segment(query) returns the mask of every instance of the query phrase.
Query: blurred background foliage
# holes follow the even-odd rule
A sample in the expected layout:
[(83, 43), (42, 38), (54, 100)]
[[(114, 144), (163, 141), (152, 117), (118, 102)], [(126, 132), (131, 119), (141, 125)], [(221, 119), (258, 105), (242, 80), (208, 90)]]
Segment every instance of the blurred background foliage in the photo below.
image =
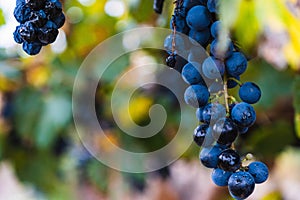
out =
[[(52, 45), (44, 48), (39, 55), (32, 57), (25, 55), (20, 46), (14, 43), (12, 33), (16, 24), (13, 18), (14, 2), (0, 2), (0, 104), (1, 111), (0, 128), (0, 153), (1, 163), (9, 163), (19, 182), (32, 190), (33, 194), (29, 199), (123, 199), (124, 195), (134, 195), (130, 191), (139, 191), (152, 199), (199, 199), (199, 194), (194, 192), (196, 197), (187, 198), (187, 192), (182, 189), (176, 190), (176, 185), (171, 189), (161, 183), (156, 186), (164, 191), (154, 197), (154, 192), (144, 192), (147, 187), (151, 187), (148, 177), (158, 177), (162, 180), (184, 181), (174, 173), (179, 168), (189, 174), (189, 168), (175, 163), (154, 173), (146, 174), (136, 174), (120, 173), (105, 166), (93, 158), (82, 146), (76, 133), (72, 118), (72, 90), (74, 78), (81, 64), (90, 51), (107, 38), (122, 31), (145, 26), (168, 27), (173, 7), (171, 0), (166, 0), (163, 15), (156, 15), (152, 9), (152, 1), (132, 0), (63, 0), (64, 10), (67, 17), (66, 23), (60, 31), (57, 41)], [(256, 106), (258, 116), (256, 124), (250, 129), (249, 133), (241, 137), (236, 145), (237, 149), (243, 154), (251, 153), (268, 164), (274, 172), (275, 176), (263, 187), (270, 188), (260, 193), (262, 199), (290, 199), (284, 187), (272, 182), (278, 175), (281, 179), (290, 166), (299, 166), (300, 107), (300, 1), (294, 0), (228, 0), (221, 1), (220, 10), (221, 18), (224, 22), (223, 35), (230, 34), (249, 56), (254, 57), (242, 80), (258, 82), (264, 94), (261, 100)], [(109, 99), (117, 78), (125, 71), (148, 60), (163, 64), (166, 53), (147, 50), (144, 50), (123, 56), (115, 62), (113, 70), (107, 71), (105, 77), (99, 84), (95, 101), (95, 105), (101, 126), (106, 127), (105, 132), (112, 142), (129, 150), (142, 151), (152, 151), (160, 148), (166, 144), (175, 136), (180, 120), (180, 111), (178, 102), (173, 94), (165, 88), (156, 86), (143, 87), (135, 93), (130, 102), (129, 111), (133, 120), (140, 125), (147, 125), (149, 121), (148, 111), (152, 104), (162, 104), (168, 113), (167, 123), (159, 134), (148, 139), (138, 139), (130, 137), (116, 127), (111, 113)], [(181, 160), (190, 163), (198, 159), (199, 150), (194, 144), (184, 154)], [(206, 199), (228, 199), (226, 192), (212, 186), (213, 191)], [(206, 178), (190, 180), (189, 184), (212, 181)], [(300, 187), (299, 169), (292, 172), (297, 174), (297, 184), (294, 188)], [(285, 161), (285, 169), (276, 163)], [(159, 76), (160, 69), (156, 69), (153, 76)], [(174, 82), (183, 80), (163, 77)], [(157, 38), (156, 42), (163, 42), (164, 38)], [(195, 118), (194, 113), (191, 113), (190, 118)], [(200, 193), (205, 194), (204, 186)], [(132, 197), (128, 199), (137, 199), (141, 197)], [(2, 180), (1, 187), (6, 186)], [(129, 38), (129, 46), (133, 40)], [(198, 169), (205, 174), (207, 171)], [(197, 167), (201, 167), (197, 160)], [(184, 188), (178, 184), (177, 188)]]

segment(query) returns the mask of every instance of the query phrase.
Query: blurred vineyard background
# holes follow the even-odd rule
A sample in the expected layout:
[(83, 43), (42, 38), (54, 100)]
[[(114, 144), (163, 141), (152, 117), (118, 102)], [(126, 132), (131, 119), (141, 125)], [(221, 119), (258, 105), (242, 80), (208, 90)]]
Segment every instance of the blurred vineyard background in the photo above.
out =
[[(210, 178), (210, 170), (204, 169), (198, 161), (199, 149), (193, 144), (184, 154), (181, 159), (171, 165), (156, 172), (145, 174), (131, 174), (116, 171), (105, 166), (92, 157), (82, 146), (75, 129), (72, 117), (72, 95), (73, 83), (78, 69), (88, 53), (101, 42), (113, 35), (132, 28), (149, 26), (160, 27), (168, 27), (173, 7), (171, 0), (166, 0), (163, 15), (156, 15), (152, 9), (152, 1), (139, 0), (64, 0), (63, 5), (67, 20), (54, 44), (43, 49), (39, 55), (32, 57), (27, 56), (13, 40), (13, 32), (17, 23), (13, 17), (14, 1), (0, 1), (0, 176), (0, 199), (10, 200), (41, 199), (80, 199), (95, 200), (106, 199), (197, 200), (230, 199), (225, 189), (214, 186)], [(300, 182), (300, 46), (300, 0), (251, 0), (226, 0), (221, 3), (221, 17), (225, 24), (224, 34), (228, 30), (249, 56), (253, 57), (243, 80), (251, 80), (259, 84), (263, 92), (262, 100), (255, 106), (258, 117), (256, 124), (251, 128), (248, 134), (240, 138), (236, 148), (243, 154), (252, 153), (259, 159), (267, 163), (271, 170), (271, 176), (267, 182), (257, 186), (254, 193), (249, 199), (280, 200), (299, 200)], [(163, 104), (168, 114), (168, 120), (160, 134), (146, 140), (130, 138), (120, 131), (113, 121), (108, 100), (117, 77), (124, 71), (149, 60), (163, 64), (166, 57), (166, 53), (142, 50), (124, 56), (115, 63), (115, 70), (109, 71), (105, 79), (100, 83), (95, 100), (95, 106), (101, 123), (106, 127), (106, 133), (109, 138), (120, 146), (130, 146), (133, 150), (150, 151), (157, 149), (166, 144), (172, 139), (178, 127), (180, 112), (177, 102), (173, 95), (164, 88), (155, 86), (141, 89), (132, 99), (130, 105), (130, 113), (137, 124), (144, 125), (149, 122), (148, 110), (155, 103)], [(135, 38), (129, 37), (124, 45), (134, 45)], [(159, 68), (156, 73), (152, 72), (152, 76), (159, 74)], [(165, 38), (156, 38), (162, 42)]]

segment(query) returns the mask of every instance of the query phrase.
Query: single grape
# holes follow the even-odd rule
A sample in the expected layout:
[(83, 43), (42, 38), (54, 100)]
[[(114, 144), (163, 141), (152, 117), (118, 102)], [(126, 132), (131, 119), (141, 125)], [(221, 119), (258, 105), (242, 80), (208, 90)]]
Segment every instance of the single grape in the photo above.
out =
[(212, 13), (218, 13), (218, 8), (219, 4), (218, 6), (219, 0), (208, 0), (207, 3), (208, 10)]
[[(173, 52), (173, 50), (181, 53), (185, 51), (185, 44), (183, 39), (180, 35), (176, 34), (174, 38), (174, 36), (175, 35), (171, 34), (167, 36), (164, 41), (164, 48), (169, 52)], [(173, 47), (173, 36), (175, 41), (175, 43), (174, 50)]]
[(253, 104), (258, 102), (261, 97), (261, 91), (259, 87), (255, 83), (249, 82), (243, 83), (239, 90), (239, 95), (242, 101), (247, 102), (245, 103)]
[(226, 115), (226, 111), (225, 107), (221, 104), (217, 103), (210, 103), (204, 107), (202, 113), (203, 121), (208, 124), (210, 123), (210, 121), (216, 122), (218, 120), (225, 117)]
[(35, 55), (39, 53), (42, 47), (43, 46), (39, 43), (35, 42), (32, 43), (24, 42), (22, 48), (23, 46), (23, 50), (28, 54), (31, 55)]
[(192, 29), (191, 29), (189, 33), (189, 38), (192, 44), (198, 45), (196, 44), (198, 43), (203, 46), (207, 46), (208, 43), (211, 36), (210, 33), (209, 29), (206, 29), (199, 31)]
[(217, 39), (219, 34), (221, 23), (220, 21), (215, 21), (212, 25), (210, 30), (211, 32), (211, 34), (213, 38)]
[(25, 23), (29, 18), (31, 13), (31, 9), (29, 7), (28, 8), (24, 2), (20, 3), (22, 2), (18, 3), (17, 2), (16, 6), (14, 10), (14, 16), (17, 21), (22, 24), (23, 23)]
[(220, 155), (219, 154), (218, 165), (219, 168), (224, 170), (225, 171), (229, 171), (234, 172), (240, 168), (241, 164), (241, 162), (240, 157), (238, 153), (232, 149), (227, 149), (223, 151), (222, 151)]
[(176, 55), (172, 54), (173, 55), (169, 55), (166, 60), (166, 65), (170, 67), (170, 68), (174, 68), (176, 64)]
[(247, 65), (248, 63), (246, 58), (242, 53), (238, 52), (234, 52), (225, 62), (227, 73), (228, 71), (229, 76), (235, 77), (239, 76), (245, 72), (247, 68)]
[(220, 45), (220, 44), (218, 40), (217, 39), (213, 40), (210, 47), (210, 51), (212, 55), (216, 58), (221, 59), (221, 60), (229, 57), (233, 54), (234, 47), (232, 42), (229, 39), (226, 43), (226, 47), (227, 46), (224, 51), (223, 49), (221, 52)]
[(267, 180), (269, 173), (268, 168), (264, 163), (257, 161), (250, 163), (248, 167), (248, 171), (253, 177), (255, 181), (255, 183), (259, 183), (258, 184), (265, 182)]
[(55, 41), (58, 34), (58, 30), (53, 28), (40, 28), (38, 34), (38, 38), (40, 42), (44, 45), (46, 45), (54, 42)]
[(16, 29), (13, 34), (15, 42), (19, 43), (20, 44), (24, 42), (24, 41), (19, 32), (19, 30), (21, 27), (22, 26), (17, 26)]
[(217, 168), (218, 160), (218, 158), (221, 153), (224, 149), (222, 147), (218, 146), (214, 146), (212, 147), (202, 148), (202, 149), (199, 156), (200, 158), (201, 163), (208, 168)]
[(37, 33), (35, 26), (30, 22), (26, 22), (25, 24), (21, 25), (21, 27), (19, 29), (19, 33), (22, 39), (27, 42), (30, 43), (34, 42), (36, 41)]
[(196, 84), (198, 85), (192, 85), (188, 87), (185, 91), (184, 96), (185, 101), (187, 104), (196, 108), (206, 105), (208, 101), (209, 97), (209, 93), (207, 87), (206, 87), (202, 85)]
[(209, 57), (205, 59), (202, 65), (202, 71), (205, 76), (210, 79), (214, 79), (221, 78), (222, 74), (223, 76), (225, 71), (225, 66), (223, 62), (213, 57)]
[(65, 21), (65, 15), (62, 13), (59, 14), (59, 15), (54, 18), (50, 19), (56, 24), (57, 28), (57, 29), (62, 27), (64, 25)]
[(226, 186), (228, 185), (228, 181), (230, 177), (233, 173), (231, 172), (225, 171), (221, 169), (217, 168), (213, 170), (211, 177), (214, 183), (218, 186)]
[(232, 120), (239, 126), (242, 127), (249, 127), (253, 125), (256, 119), (256, 114), (254, 109), (250, 104), (243, 102), (241, 102), (234, 106), (234, 107), (231, 112), (231, 116)]
[(205, 147), (211, 146), (214, 142), (215, 141), (213, 137), (212, 136), (210, 126), (206, 124), (201, 124), (203, 125), (199, 125), (194, 131), (194, 133), (193, 138), (195, 143), (200, 147), (202, 146)]
[(241, 200), (245, 199), (251, 195), (254, 190), (255, 186), (255, 182), (254, 179), (251, 174), (247, 172), (239, 171), (240, 172), (233, 173), (230, 177), (228, 181), (228, 188), (230, 193), (232, 197), (236, 199)]
[(196, 66), (199, 64), (195, 63), (188, 63), (183, 67), (182, 72), (182, 77), (185, 82), (191, 85), (199, 83), (204, 84), (204, 81), (201, 76), (199, 71), (199, 67)]
[[(206, 7), (202, 6), (195, 6), (189, 10), (186, 17), (187, 25), (192, 29), (199, 31), (206, 29), (210, 24), (210, 14)], [(200, 19), (202, 20), (199, 20)]]
[(62, 13), (62, 5), (59, 0), (49, 0), (45, 2), (44, 10), (48, 18), (48, 19), (52, 20), (54, 19)]
[(238, 130), (236, 126), (230, 118), (220, 118), (213, 126), (213, 135), (219, 144), (225, 145), (229, 145), (233, 142), (234, 142), (238, 135)]

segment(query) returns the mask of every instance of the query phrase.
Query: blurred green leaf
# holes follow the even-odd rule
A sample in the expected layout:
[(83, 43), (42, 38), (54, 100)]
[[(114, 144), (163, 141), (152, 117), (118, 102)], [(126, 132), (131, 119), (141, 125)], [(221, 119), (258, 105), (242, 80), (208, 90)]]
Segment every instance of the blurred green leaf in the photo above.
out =
[(5, 24), (5, 20), (3, 11), (0, 7), (0, 26)]
[(254, 131), (251, 136), (247, 139), (247, 143), (249, 146), (247, 147), (250, 152), (254, 153), (254, 155), (258, 156), (262, 155), (265, 157), (273, 158), (278, 154), (288, 145), (292, 144), (294, 140), (294, 136), (292, 126), (290, 123), (282, 120), (277, 121), (270, 123), (272, 124), (266, 125), (265, 125)]
[(297, 135), (298, 138), (300, 138), (300, 76), (297, 76), (294, 81), (294, 85), (293, 89), (294, 95), (294, 100), (295, 116), (295, 128)]
[(41, 115), (35, 131), (35, 138), (37, 146), (41, 148), (45, 148), (52, 144), (56, 138), (59, 133), (68, 123), (71, 117), (71, 101), (68, 97), (64, 95), (59, 94), (55, 95), (48, 96), (44, 99), (44, 103), (41, 109)]

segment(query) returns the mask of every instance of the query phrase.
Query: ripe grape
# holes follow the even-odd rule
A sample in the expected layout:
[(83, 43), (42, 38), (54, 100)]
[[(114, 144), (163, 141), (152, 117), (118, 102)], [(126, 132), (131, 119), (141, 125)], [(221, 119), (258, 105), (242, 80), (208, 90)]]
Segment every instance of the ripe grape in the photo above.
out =
[(228, 185), (228, 181), (230, 177), (232, 174), (232, 172), (225, 171), (221, 169), (217, 168), (213, 170), (211, 177), (214, 183), (219, 186), (226, 186)]
[(216, 146), (216, 145), (212, 147), (207, 147), (202, 149), (199, 156), (200, 156), (200, 160), (202, 164), (208, 168), (217, 168), (218, 162), (218, 158), (221, 153), (221, 152), (225, 149), (220, 146)]
[(234, 107), (231, 112), (231, 116), (232, 120), (239, 126), (242, 127), (249, 127), (253, 125), (256, 119), (256, 114), (254, 109), (250, 104), (243, 102), (241, 102), (234, 106)]
[(229, 145), (233, 142), (234, 142), (238, 135), (238, 130), (236, 126), (230, 118), (220, 118), (213, 126), (213, 135), (219, 144), (225, 145)]
[(241, 53), (239, 52), (235, 52), (225, 61), (226, 69), (227, 71), (230, 76), (235, 77), (239, 76), (245, 72), (247, 68), (247, 60), (245, 56)]
[(243, 83), (239, 90), (239, 95), (242, 101), (247, 102), (245, 103), (253, 104), (258, 102), (261, 97), (261, 91), (259, 87), (255, 83), (249, 82)]
[(227, 149), (223, 151), (222, 151), (220, 155), (219, 154), (218, 163), (218, 167), (223, 170), (225, 171), (229, 171), (234, 172), (240, 168), (241, 164), (241, 162), (239, 154), (235, 151), (231, 149)]
[(248, 168), (248, 172), (252, 175), (255, 181), (255, 183), (259, 183), (258, 184), (265, 182), (267, 179), (269, 174), (268, 169), (268, 168), (264, 163), (256, 161), (249, 164)]
[(230, 193), (233, 198), (238, 199), (245, 199), (249, 196), (251, 195), (254, 190), (255, 186), (255, 182), (254, 179), (251, 174), (247, 172), (239, 171), (240, 172), (233, 173), (230, 177), (228, 181), (228, 188)]
[(187, 104), (196, 108), (206, 105), (208, 101), (209, 97), (209, 93), (207, 87), (206, 87), (202, 85), (196, 84), (198, 85), (192, 85), (188, 87), (185, 91), (184, 96), (185, 101)]
[(199, 64), (195, 63), (188, 63), (183, 67), (182, 72), (182, 77), (185, 82), (191, 85), (199, 83), (204, 83), (204, 81), (201, 76), (199, 70), (200, 69), (196, 66)]
[[(205, 29), (209, 26), (210, 22), (210, 14), (206, 7), (202, 6), (195, 6), (189, 10), (187, 14), (186, 20), (188, 25), (191, 29), (196, 29), (194, 30), (200, 31)], [(200, 19), (202, 20), (199, 20)]]

